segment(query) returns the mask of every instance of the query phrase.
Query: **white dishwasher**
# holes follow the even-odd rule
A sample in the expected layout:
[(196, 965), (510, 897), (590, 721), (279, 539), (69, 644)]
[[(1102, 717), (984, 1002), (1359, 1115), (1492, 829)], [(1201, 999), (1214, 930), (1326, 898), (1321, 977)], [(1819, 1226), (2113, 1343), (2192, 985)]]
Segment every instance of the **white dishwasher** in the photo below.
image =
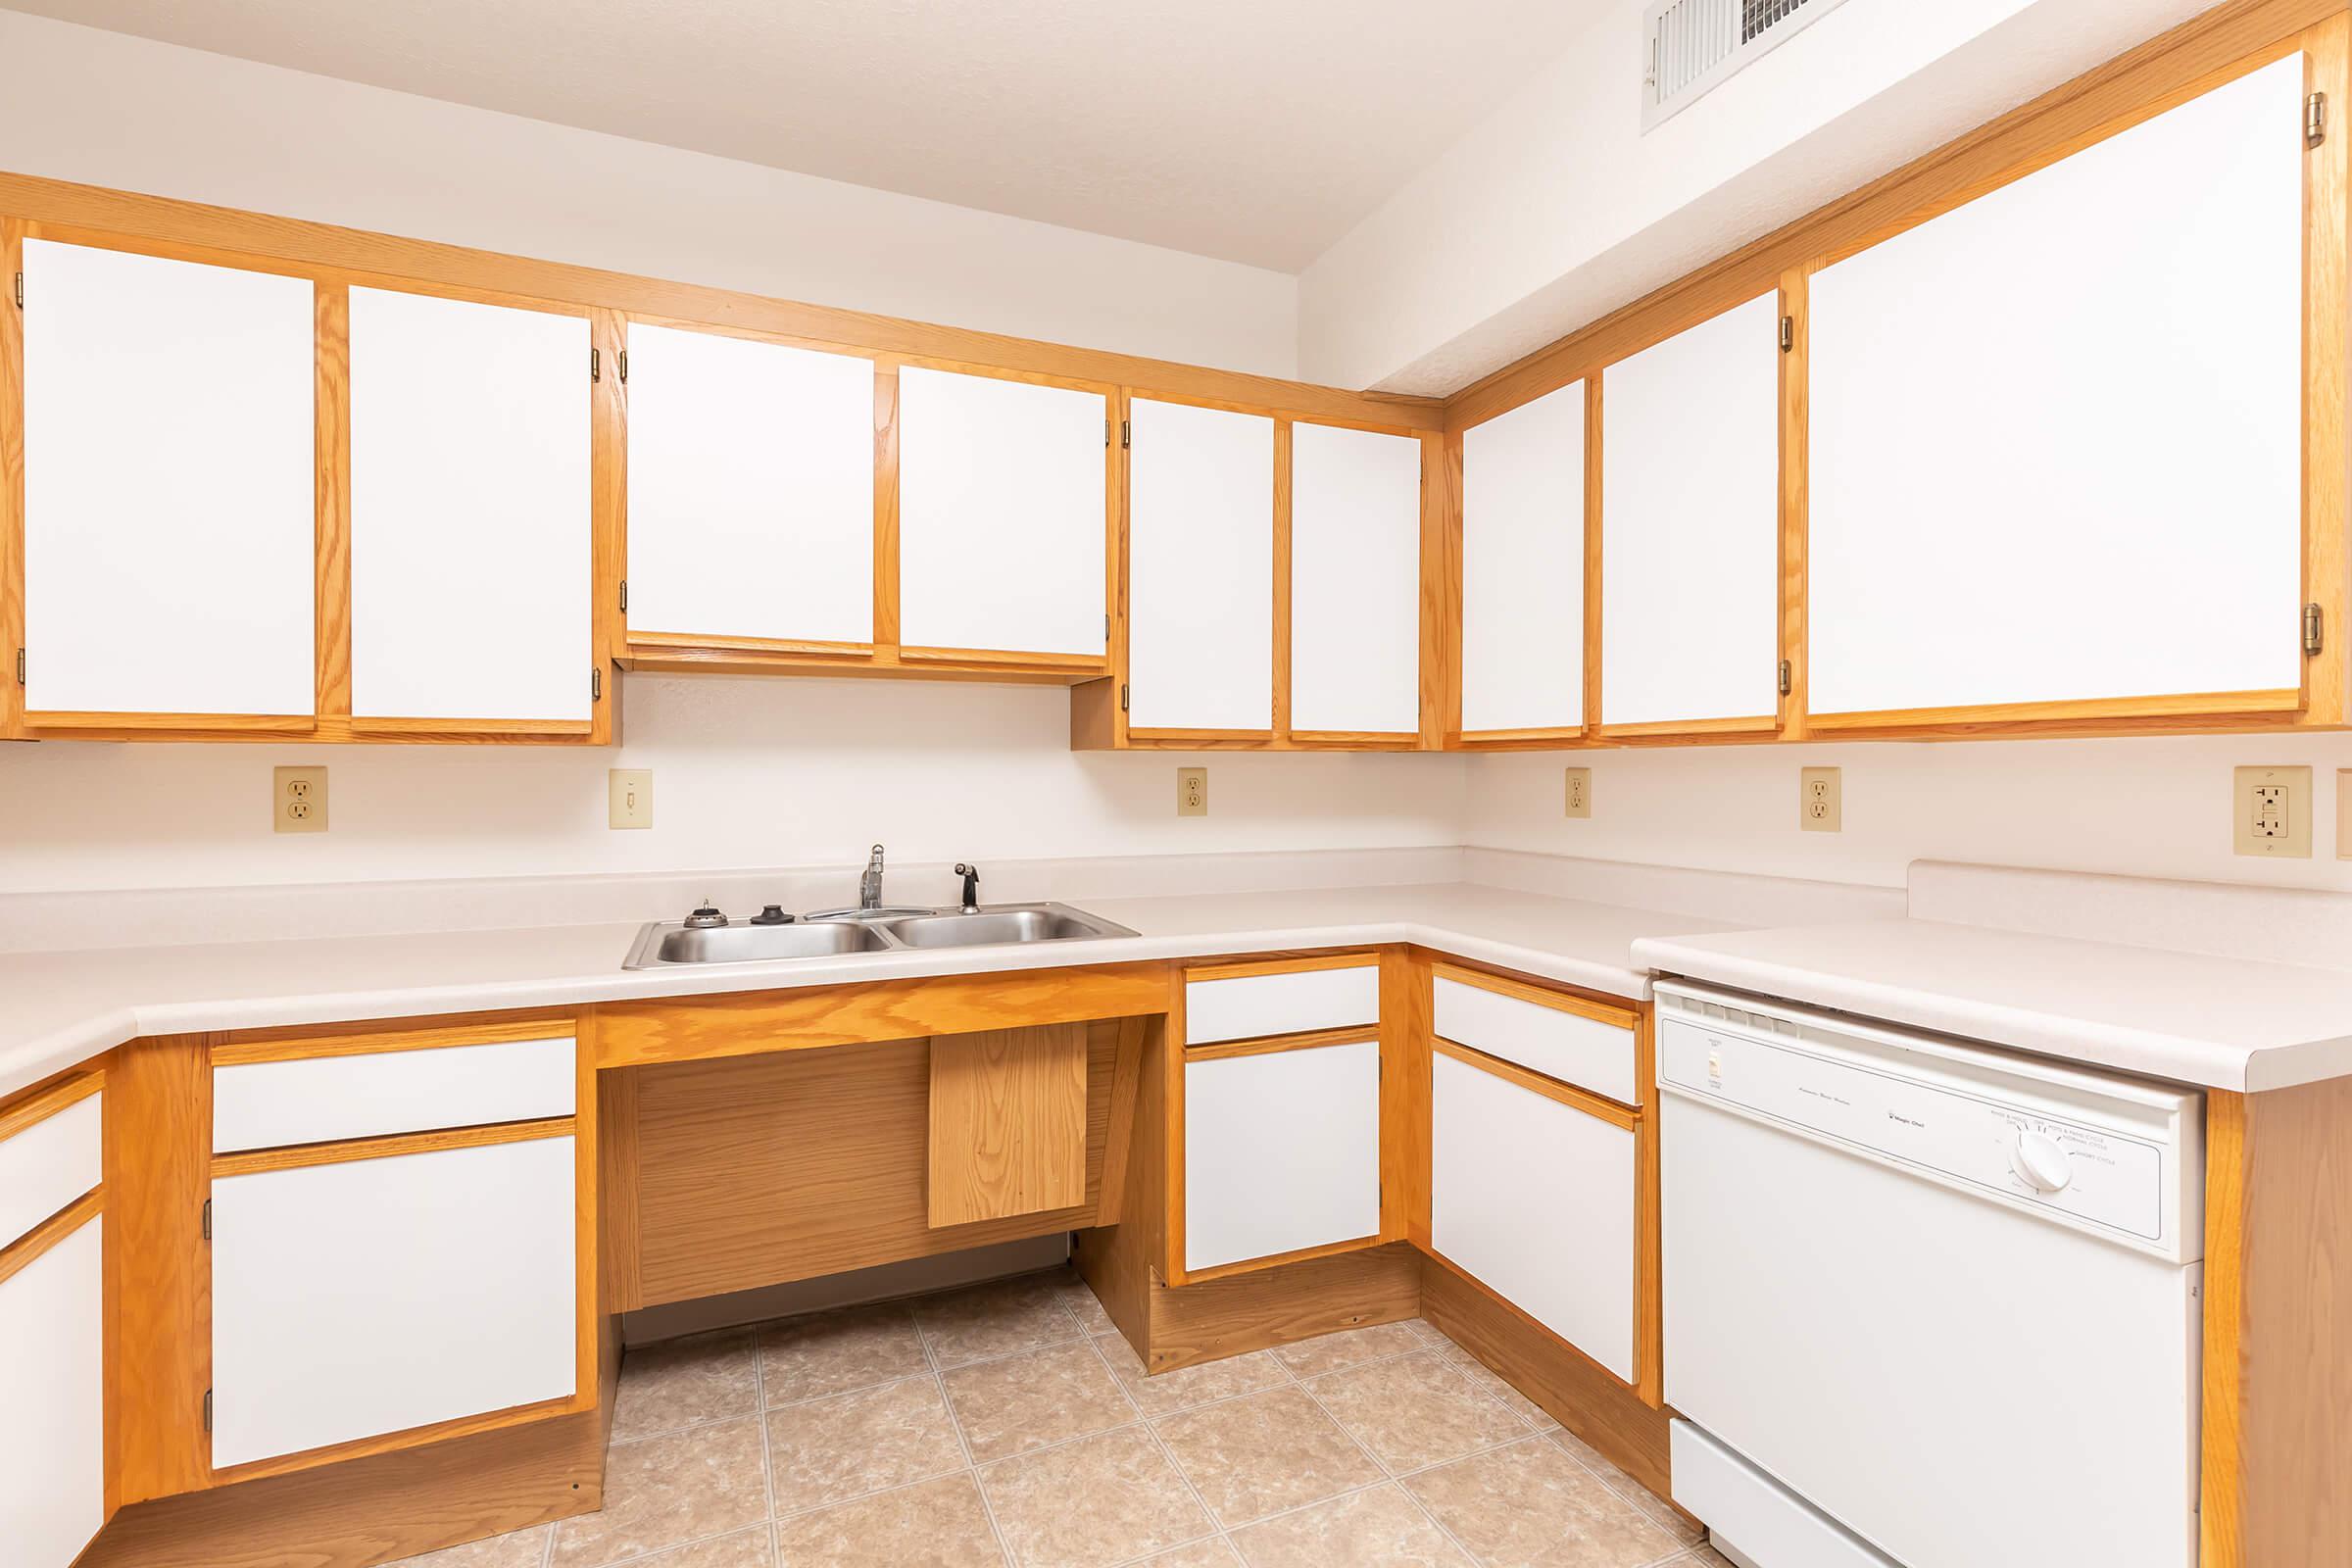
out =
[(2189, 1568), (2196, 1562), (2202, 1244), (2202, 1095), (1735, 993), (1676, 981), (1656, 987), (1662, 1154), (1664, 1365), (1675, 1500), (1710, 1525), (1727, 1556), (1756, 1568)]

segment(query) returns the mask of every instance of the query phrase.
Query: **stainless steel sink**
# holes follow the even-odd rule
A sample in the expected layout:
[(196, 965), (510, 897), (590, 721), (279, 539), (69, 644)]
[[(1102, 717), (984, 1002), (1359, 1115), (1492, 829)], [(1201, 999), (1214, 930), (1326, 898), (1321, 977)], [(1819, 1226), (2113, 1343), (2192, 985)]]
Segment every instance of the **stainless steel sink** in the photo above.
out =
[(970, 914), (952, 909), (894, 906), (872, 910), (829, 911), (779, 924), (737, 923), (698, 927), (678, 922), (650, 923), (640, 933), (623, 966), (629, 970), (683, 964), (771, 961), (869, 954), (1134, 936), (1135, 931), (1057, 903), (987, 906)]
[(988, 906), (974, 913), (949, 911), (890, 919), (878, 923), (892, 938), (909, 948), (926, 949), (983, 946), (1137, 935), (1131, 930), (1059, 904)]

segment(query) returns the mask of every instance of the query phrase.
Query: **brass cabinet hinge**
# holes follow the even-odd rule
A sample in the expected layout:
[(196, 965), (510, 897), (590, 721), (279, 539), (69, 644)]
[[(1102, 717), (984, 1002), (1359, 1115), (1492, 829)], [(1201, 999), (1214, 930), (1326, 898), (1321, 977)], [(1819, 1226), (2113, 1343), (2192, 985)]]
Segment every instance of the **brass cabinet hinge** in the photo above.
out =
[(1112, 616), (1106, 612), (1104, 618), (1104, 639), (1107, 646), (1111, 638), (1112, 622)]
[(591, 379), (592, 383), (601, 381), (601, 350), (592, 347), (590, 359), (591, 365)]
[(618, 380), (624, 384), (628, 381), (629, 373), (629, 364), (627, 350), (623, 349), (616, 354), (616, 366)]
[(1792, 694), (1792, 664), (1790, 661), (1783, 660), (1778, 664), (1778, 693), (1785, 698)]
[(1779, 347), (1783, 353), (1790, 353), (1793, 348), (1793, 317), (1785, 315), (1780, 318), (1779, 333)]
[(1120, 708), (1122, 712), (1129, 710), (1129, 686), (1123, 682), (1120, 687)]
[(2324, 609), (2318, 602), (2311, 602), (2304, 607), (2301, 616), (2302, 647), (2306, 656), (2318, 656), (2324, 649)]
[(214, 1238), (214, 1205), (212, 1200), (207, 1199), (202, 1205), (200, 1222), (202, 1239), (210, 1243)]
[(2316, 148), (2324, 142), (2326, 134), (2326, 93), (2315, 91), (2307, 99), (2305, 110), (2305, 133), (2307, 145)]
[(208, 1433), (212, 1432), (214, 1427), (214, 1391), (209, 1388), (204, 1392), (203, 1399), (202, 1416), (203, 1430)]
[(18, 270), (14, 276), (14, 303), (21, 312), (24, 305), (24, 287), (23, 270)]
[(600, 700), (602, 695), (601, 668), (592, 667), (591, 676), (591, 688), (592, 702)]
[(1112, 430), (1112, 422), (1107, 416), (1104, 421), (1104, 444), (1106, 448), (1110, 445)]
[(1121, 446), (1123, 450), (1132, 448), (1132, 420), (1122, 420), (1120, 425), (1121, 435)]
[(16, 676), (20, 687), (26, 685), (26, 649), (21, 645), (16, 654)]
[(621, 579), (618, 584), (618, 609), (625, 613), (628, 608), (628, 585), (626, 579)]

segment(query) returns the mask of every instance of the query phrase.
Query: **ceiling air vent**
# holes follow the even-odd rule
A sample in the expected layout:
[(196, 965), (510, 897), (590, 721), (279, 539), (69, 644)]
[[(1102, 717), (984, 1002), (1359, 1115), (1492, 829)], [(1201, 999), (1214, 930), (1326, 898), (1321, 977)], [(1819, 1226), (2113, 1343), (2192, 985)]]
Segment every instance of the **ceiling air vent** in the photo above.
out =
[(1645, 76), (1642, 93), (1642, 125), (1646, 132), (1838, 5), (1842, 0), (1653, 0), (1644, 13)]

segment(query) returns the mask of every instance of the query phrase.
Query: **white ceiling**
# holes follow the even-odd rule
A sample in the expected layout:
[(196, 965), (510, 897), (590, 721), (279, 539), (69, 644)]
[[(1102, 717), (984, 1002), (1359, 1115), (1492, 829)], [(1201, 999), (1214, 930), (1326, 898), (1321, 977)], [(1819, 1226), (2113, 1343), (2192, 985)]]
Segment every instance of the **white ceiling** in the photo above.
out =
[(1596, 0), (0, 0), (9, 8), (375, 85), (1296, 272), (1574, 38)]

